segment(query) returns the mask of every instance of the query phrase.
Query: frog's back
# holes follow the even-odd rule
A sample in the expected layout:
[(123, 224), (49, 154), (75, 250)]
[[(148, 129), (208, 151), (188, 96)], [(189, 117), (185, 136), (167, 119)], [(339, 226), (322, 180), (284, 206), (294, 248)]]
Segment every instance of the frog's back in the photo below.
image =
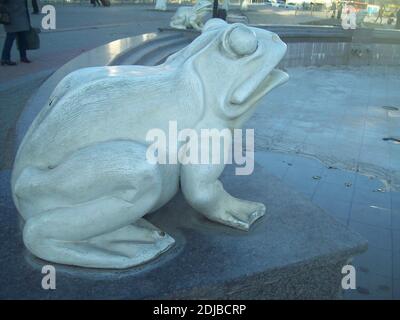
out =
[[(143, 142), (149, 129), (164, 127), (169, 122), (165, 117), (165, 113), (159, 112), (161, 108), (171, 108), (171, 118), (179, 119), (179, 114), (183, 115), (181, 108), (189, 108), (189, 106), (181, 105), (179, 96), (175, 90), (180, 85), (171, 81), (175, 75), (158, 67), (121, 66), (106, 68), (87, 68), (74, 73), (62, 80), (51, 96), (48, 103), (37, 117), (26, 135), (19, 149), (14, 167), (13, 177), (18, 176), (25, 167), (31, 166), (41, 169), (57, 166), (66, 157), (75, 151), (100, 142), (123, 139)], [(160, 96), (166, 97), (173, 94), (177, 101), (174, 106), (168, 105), (168, 99), (161, 100)]]

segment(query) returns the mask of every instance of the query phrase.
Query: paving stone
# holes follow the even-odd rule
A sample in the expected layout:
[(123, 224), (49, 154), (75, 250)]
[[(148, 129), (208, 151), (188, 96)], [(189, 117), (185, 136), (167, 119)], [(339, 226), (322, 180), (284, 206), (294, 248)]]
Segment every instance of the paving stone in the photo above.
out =
[(392, 277), (392, 250), (385, 250), (377, 248), (370, 244), (368, 250), (362, 254), (354, 258), (353, 265), (363, 272), (367, 274), (376, 274), (390, 278)]
[(361, 204), (354, 202), (351, 209), (351, 219), (355, 221), (360, 222), (374, 226), (379, 227), (387, 228), (391, 228), (392, 221), (391, 213), (391, 209), (378, 207), (379, 206), (373, 206), (369, 205)]
[(357, 272), (356, 283), (357, 289), (353, 290), (354, 289), (344, 290), (343, 295), (344, 299), (355, 300), (383, 300), (392, 299), (393, 293), (392, 280), (390, 277), (386, 277), (371, 273), (367, 274), (361, 272)]
[(378, 189), (369, 189), (361, 188), (357, 186), (355, 189), (353, 202), (363, 205), (380, 207), (382, 208), (386, 208), (390, 209), (391, 207), (391, 197), (390, 192), (383, 192), (375, 191)]
[(351, 202), (352, 200), (354, 188), (353, 186), (346, 187), (343, 183), (343, 185), (321, 181), (321, 182), (316, 191), (314, 195), (313, 200), (320, 198), (329, 199), (329, 202), (341, 201), (342, 202)]
[(354, 221), (350, 219), (349, 228), (358, 232), (365, 237), (368, 241), (369, 245), (374, 246), (380, 249), (392, 251), (392, 247), (391, 230), (383, 228), (377, 227)]

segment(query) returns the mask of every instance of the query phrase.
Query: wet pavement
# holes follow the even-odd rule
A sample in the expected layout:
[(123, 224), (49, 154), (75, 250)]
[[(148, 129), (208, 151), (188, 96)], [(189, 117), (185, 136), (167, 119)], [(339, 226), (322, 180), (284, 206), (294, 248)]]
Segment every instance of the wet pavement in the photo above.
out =
[(273, 152), (258, 152), (258, 159), (268, 172), (280, 177), (284, 182), (292, 187), (343, 224), (356, 231), (366, 238), (370, 244), (367, 252), (355, 258), (352, 263), (357, 269), (357, 290), (349, 290), (343, 293), (346, 299), (400, 299), (400, 193), (395, 191), (378, 192), (375, 190), (386, 187), (379, 179), (365, 176), (356, 172), (330, 168), (315, 158), (310, 158), (299, 155)]
[(400, 144), (381, 139), (385, 137), (398, 137), (400, 133), (400, 112), (394, 108), (382, 108), (382, 106), (399, 107), (400, 99), (397, 89), (400, 85), (399, 68), (379, 66), (352, 68), (347, 67), (295, 68), (287, 70), (291, 77), (289, 82), (266, 97), (262, 102), (254, 117), (247, 123), (247, 128), (255, 127), (255, 143), (258, 156), (266, 170), (277, 176), (341, 222), (362, 235), (369, 241), (369, 248), (367, 252), (355, 258), (353, 262), (357, 270), (357, 290), (346, 291), (343, 296), (348, 299), (400, 299)]
[(400, 137), (400, 110), (389, 110), (384, 106), (399, 107), (400, 101), (398, 90), (400, 84), (399, 67), (387, 66), (345, 67), (325, 67), (288, 68), (290, 80), (283, 86), (274, 90), (263, 99), (254, 117), (249, 120), (245, 127), (256, 129), (256, 150), (265, 151), (273, 150), (282, 152), (297, 153), (318, 158), (325, 164), (334, 168), (349, 170), (382, 179), (387, 190), (400, 190), (400, 144), (388, 138)]

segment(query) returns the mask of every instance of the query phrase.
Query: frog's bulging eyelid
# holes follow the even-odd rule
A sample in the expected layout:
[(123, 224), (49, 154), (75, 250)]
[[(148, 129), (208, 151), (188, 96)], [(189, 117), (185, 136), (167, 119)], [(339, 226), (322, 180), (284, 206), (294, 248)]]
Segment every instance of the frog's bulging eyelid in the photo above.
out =
[(225, 45), (227, 44), (223, 41), (220, 45), (220, 47), (222, 50), (228, 57), (236, 59), (239, 59), (251, 56), (256, 54), (259, 50), (261, 47), (260, 42), (257, 38), (256, 46), (255, 50), (251, 53), (246, 55), (239, 55), (233, 51), (229, 45)]
[[(221, 43), (223, 51), (231, 58), (236, 58), (236, 59), (250, 56), (257, 52), (259, 45), (259, 40), (256, 33), (250, 28), (244, 26), (238, 25), (234, 25), (224, 32)], [(239, 45), (243, 41), (250, 40), (250, 42), (247, 41), (246, 45), (250, 45), (249, 47)]]
[(229, 58), (236, 59), (240, 59), (252, 56), (256, 54), (259, 50), (259, 42), (257, 42), (257, 45), (255, 50), (253, 53), (246, 55), (239, 55), (235, 53), (231, 50), (227, 48), (223, 45), (221, 43), (221, 49), (225, 55), (229, 57)]

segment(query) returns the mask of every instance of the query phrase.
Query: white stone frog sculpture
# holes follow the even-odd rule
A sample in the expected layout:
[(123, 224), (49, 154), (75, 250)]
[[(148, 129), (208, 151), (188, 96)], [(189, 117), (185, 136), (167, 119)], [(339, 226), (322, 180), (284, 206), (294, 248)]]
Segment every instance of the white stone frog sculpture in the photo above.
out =
[(178, 8), (176, 12), (171, 19), (170, 26), (176, 29), (190, 29), (192, 28), (196, 30), (201, 30), (203, 26), (203, 20), (209, 11), (209, 9), (212, 5), (210, 1), (204, 0), (200, 0), (193, 6), (183, 6)]
[(171, 56), (163, 64), (156, 66), (117, 66), (84, 68), (69, 74), (58, 85), (28, 131), (17, 153), (12, 175), (12, 189), (15, 205), (24, 219), (23, 238), (25, 246), (36, 256), (55, 263), (98, 268), (125, 268), (144, 263), (156, 257), (173, 245), (173, 238), (146, 221), (143, 216), (160, 208), (178, 192), (180, 184), (184, 197), (190, 205), (210, 220), (247, 231), (254, 221), (265, 214), (264, 204), (238, 199), (227, 193), (218, 179), (224, 168), (224, 164), (203, 165), (187, 164), (151, 164), (145, 156), (150, 142), (146, 140), (147, 132), (156, 127), (168, 133), (169, 121), (176, 121), (179, 130), (190, 128), (197, 130), (204, 128), (240, 128), (255, 110), (256, 103), (268, 92), (288, 79), (288, 74), (275, 68), (285, 54), (286, 46), (277, 35), (268, 31), (239, 24), (228, 24), (219, 19), (211, 19), (205, 26), (203, 33), (189, 45)]
[(167, 9), (167, 0), (158, 0), (156, 1), (155, 10), (163, 11), (166, 11)]

